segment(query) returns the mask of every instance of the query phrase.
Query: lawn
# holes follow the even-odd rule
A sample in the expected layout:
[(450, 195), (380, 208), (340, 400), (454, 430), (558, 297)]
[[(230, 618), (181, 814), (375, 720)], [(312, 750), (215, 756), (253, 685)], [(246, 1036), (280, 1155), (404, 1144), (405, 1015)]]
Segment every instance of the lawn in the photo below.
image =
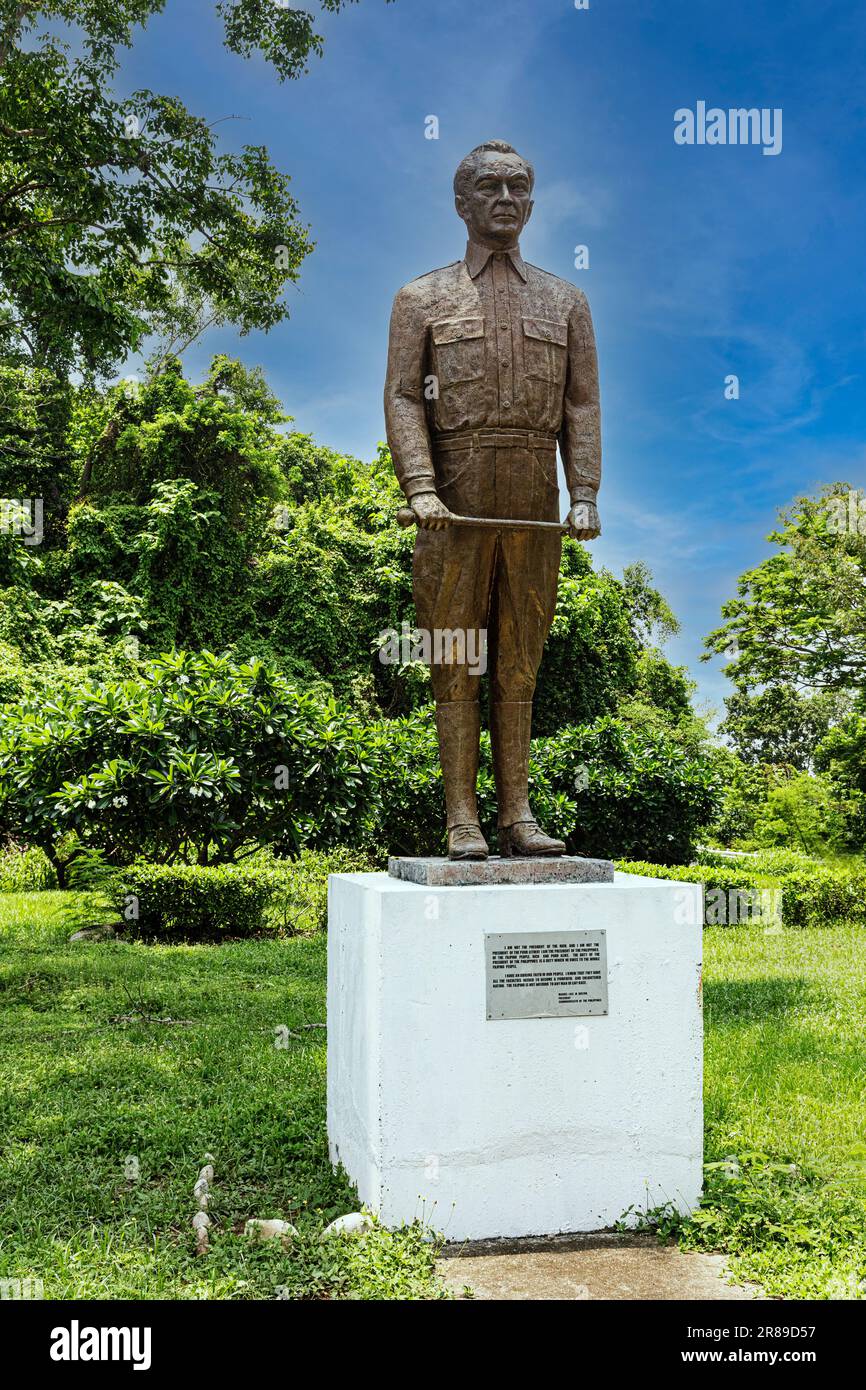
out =
[[(200, 947), (68, 942), (69, 933), (94, 916), (94, 903), (80, 894), (0, 894), (0, 1278), (42, 1278), (47, 1298), (265, 1298), (284, 1297), (423, 1298), (437, 1295), (432, 1245), (417, 1227), (394, 1235), (380, 1229), (363, 1241), (319, 1242), (324, 1224), (357, 1205), (350, 1186), (328, 1166), (325, 1136), (325, 1032), (325, 967), (323, 936)], [(808, 932), (747, 926), (707, 929), (705, 979), (708, 1200), (693, 1221), (661, 1224), (691, 1248), (726, 1250), (738, 1274), (763, 1281), (769, 1294), (787, 1297), (862, 1297), (866, 1286), (866, 1081), (862, 1020), (866, 1012), (866, 964), (862, 930), (843, 927)], [(193, 1255), (193, 1186), (206, 1154), (213, 1155), (212, 1237), (207, 1257)], [(290, 1252), (249, 1245), (242, 1233), (246, 1218), (274, 1216), (291, 1219), (301, 1232)]]
[(762, 1282), (769, 1295), (791, 1298), (866, 1298), (866, 935), (861, 927), (838, 926), (809, 930), (743, 925), (705, 930), (705, 1108), (707, 1187), (702, 1211), (679, 1234), (689, 1248), (726, 1250), (734, 1273)]
[[(358, 1206), (351, 1187), (329, 1168), (325, 1137), (325, 1032), (312, 1026), (325, 1021), (325, 937), (194, 947), (68, 942), (69, 933), (94, 917), (94, 905), (78, 894), (0, 895), (0, 1278), (42, 1278), (46, 1298), (269, 1298), (282, 1297), (426, 1298), (436, 1293), (432, 1247), (419, 1229), (393, 1235), (381, 1229), (363, 1241), (318, 1241), (328, 1221)], [(193, 1186), (208, 1153), (216, 1171), (208, 1213), (214, 1222), (208, 1256), (194, 1257)], [(270, 1245), (251, 1247), (242, 1233), (247, 1218), (276, 1216), (293, 1221), (302, 1236), (288, 1255)]]

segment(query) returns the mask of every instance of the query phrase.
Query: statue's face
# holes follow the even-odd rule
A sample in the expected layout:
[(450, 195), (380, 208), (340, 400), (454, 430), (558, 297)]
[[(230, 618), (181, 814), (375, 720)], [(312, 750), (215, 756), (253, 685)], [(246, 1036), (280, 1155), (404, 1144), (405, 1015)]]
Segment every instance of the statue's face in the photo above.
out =
[(518, 156), (484, 150), (478, 157), (471, 189), (466, 194), (456, 196), (455, 205), (458, 213), (465, 222), (473, 240), (483, 245), (506, 249), (516, 243), (531, 214), (533, 206), (529, 176), (526, 167)]

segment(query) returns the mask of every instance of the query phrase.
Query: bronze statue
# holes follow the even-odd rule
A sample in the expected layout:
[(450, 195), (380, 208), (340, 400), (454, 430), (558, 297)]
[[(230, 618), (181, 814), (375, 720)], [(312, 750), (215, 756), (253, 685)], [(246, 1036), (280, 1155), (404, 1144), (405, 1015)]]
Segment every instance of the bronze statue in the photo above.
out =
[[(498, 806), (498, 839), (503, 856), (550, 856), (564, 854), (565, 844), (546, 835), (535, 821), (527, 799), (532, 702), (538, 668), (555, 609), (562, 530), (583, 541), (600, 534), (596, 500), (600, 479), (600, 414), (595, 343), (588, 302), (580, 289), (523, 261), (518, 239), (533, 210), (534, 168), (507, 143), (490, 140), (463, 159), (454, 177), (455, 207), (470, 235), (464, 259), (411, 281), (396, 295), (391, 321), (385, 404), (387, 434), (396, 472), (418, 527), (414, 558), (414, 591), (418, 626), (428, 631), (487, 631), (491, 690), (491, 733)], [(480, 729), (479, 674), (462, 661), (444, 662), (430, 667), (446, 800), (449, 858), (485, 859), (489, 850), (479, 825), (476, 798)], [(572, 504), (565, 526), (558, 527), (557, 440)], [(511, 526), (451, 524), (458, 517), (505, 519)]]

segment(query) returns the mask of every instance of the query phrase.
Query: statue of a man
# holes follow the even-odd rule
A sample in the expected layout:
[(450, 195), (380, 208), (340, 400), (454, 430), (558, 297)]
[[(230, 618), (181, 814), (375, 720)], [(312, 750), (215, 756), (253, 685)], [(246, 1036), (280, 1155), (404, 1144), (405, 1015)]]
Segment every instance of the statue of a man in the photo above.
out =
[[(385, 399), (387, 434), (398, 478), (418, 525), (414, 562), (414, 592), (418, 627), (432, 633), (487, 633), (491, 702), (491, 735), (498, 804), (498, 843), (503, 856), (550, 856), (564, 854), (565, 844), (542, 831), (528, 804), (528, 775), (532, 705), (538, 667), (555, 608), (562, 536), (553, 528), (499, 529), (450, 524), (452, 515), (551, 523), (559, 520), (556, 456), (558, 440), (571, 502), (568, 533), (584, 541), (600, 534), (596, 501), (600, 480), (600, 416), (596, 353), (589, 305), (581, 289), (522, 261), (518, 239), (533, 210), (534, 168), (507, 143), (492, 140), (474, 149), (460, 164), (454, 179), (455, 206), (470, 235), (464, 258), (412, 281), (397, 293), (392, 313)], [(431, 674), (447, 810), (448, 850), (451, 859), (485, 859), (489, 851), (479, 825), (476, 798), (480, 726), (478, 667), (449, 660), (432, 665)]]

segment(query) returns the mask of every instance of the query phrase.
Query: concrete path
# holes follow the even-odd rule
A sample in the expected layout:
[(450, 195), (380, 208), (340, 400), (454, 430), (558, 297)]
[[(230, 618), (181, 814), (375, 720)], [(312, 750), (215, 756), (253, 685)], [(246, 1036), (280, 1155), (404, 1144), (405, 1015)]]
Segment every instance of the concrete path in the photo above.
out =
[(747, 1300), (761, 1297), (760, 1290), (752, 1286), (731, 1286), (724, 1281), (725, 1262), (722, 1256), (680, 1252), (674, 1245), (661, 1245), (654, 1235), (604, 1233), (468, 1243), (447, 1247), (438, 1262), (439, 1277), (459, 1297), (469, 1285), (476, 1300)]

